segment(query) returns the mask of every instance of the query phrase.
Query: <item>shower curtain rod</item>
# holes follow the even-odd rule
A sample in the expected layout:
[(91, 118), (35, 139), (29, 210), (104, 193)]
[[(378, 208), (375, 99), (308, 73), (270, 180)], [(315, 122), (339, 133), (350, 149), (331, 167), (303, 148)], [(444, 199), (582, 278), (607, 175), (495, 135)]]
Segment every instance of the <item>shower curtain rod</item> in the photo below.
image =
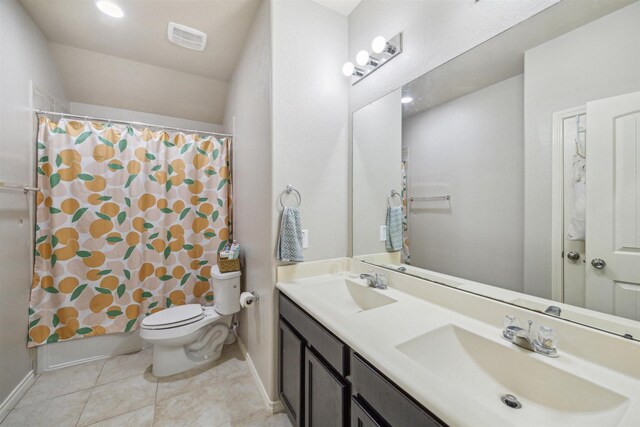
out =
[(106, 118), (102, 118), (75, 114), (54, 112), (41, 110), (35, 110), (36, 115), (47, 115), (45, 114), (67, 117), (72, 117), (87, 120), (92, 120), (131, 125), (150, 127), (196, 133), (201, 134), (207, 134), (225, 137), (232, 137), (232, 134), (228, 134), (215, 132), (181, 128), (170, 126), (166, 126), (133, 121), (126, 121)]

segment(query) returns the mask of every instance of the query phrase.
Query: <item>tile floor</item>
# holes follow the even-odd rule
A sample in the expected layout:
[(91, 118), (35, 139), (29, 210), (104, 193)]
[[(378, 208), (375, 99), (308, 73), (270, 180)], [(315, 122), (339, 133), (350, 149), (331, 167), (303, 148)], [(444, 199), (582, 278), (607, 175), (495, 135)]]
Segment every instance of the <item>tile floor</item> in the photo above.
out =
[(1, 424), (2, 427), (71, 426), (130, 426), (134, 427), (153, 426), (207, 426), (211, 427), (250, 426), (291, 427), (286, 414), (269, 414), (264, 407), (259, 391), (237, 343), (225, 347), (222, 357), (211, 365), (168, 377), (158, 379), (151, 375), (152, 354), (150, 349), (131, 354), (114, 357), (95, 362), (62, 369), (41, 374), (24, 396)]

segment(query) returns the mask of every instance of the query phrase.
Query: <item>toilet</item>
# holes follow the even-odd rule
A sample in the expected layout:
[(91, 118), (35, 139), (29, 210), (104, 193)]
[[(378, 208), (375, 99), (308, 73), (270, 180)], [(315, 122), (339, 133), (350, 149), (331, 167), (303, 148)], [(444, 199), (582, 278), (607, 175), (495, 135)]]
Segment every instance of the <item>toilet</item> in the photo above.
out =
[(230, 332), (233, 315), (240, 311), (240, 272), (220, 273), (218, 266), (213, 266), (211, 273), (215, 302), (213, 307), (202, 306), (198, 304), (189, 304), (171, 307), (148, 316), (142, 321), (140, 333), (141, 338), (153, 344), (153, 376), (163, 377), (179, 373), (214, 361), (220, 357), (224, 344), (235, 342), (235, 337)]

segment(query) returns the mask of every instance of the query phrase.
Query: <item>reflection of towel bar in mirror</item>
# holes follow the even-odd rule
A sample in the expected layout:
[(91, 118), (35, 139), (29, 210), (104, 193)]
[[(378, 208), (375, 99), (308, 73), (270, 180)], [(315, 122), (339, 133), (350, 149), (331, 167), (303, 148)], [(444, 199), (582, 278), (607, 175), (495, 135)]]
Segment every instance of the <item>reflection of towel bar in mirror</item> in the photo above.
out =
[(421, 197), (410, 197), (410, 201), (438, 201), (451, 200), (451, 196), (449, 195), (443, 195), (445, 196), (441, 196)]
[(401, 207), (402, 205), (402, 195), (398, 192), (396, 190), (392, 189), (387, 199), (387, 207), (391, 207), (392, 206), (391, 201), (397, 197), (398, 201), (399, 199), (399, 203), (398, 207)]

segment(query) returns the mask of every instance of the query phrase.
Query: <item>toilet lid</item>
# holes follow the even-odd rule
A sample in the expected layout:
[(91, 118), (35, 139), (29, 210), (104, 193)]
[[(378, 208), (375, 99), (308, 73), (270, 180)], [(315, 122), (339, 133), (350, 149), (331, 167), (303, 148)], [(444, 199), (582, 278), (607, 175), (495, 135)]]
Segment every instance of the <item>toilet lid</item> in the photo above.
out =
[(156, 329), (179, 326), (186, 325), (201, 320), (204, 316), (204, 312), (202, 306), (198, 304), (186, 304), (165, 309), (146, 317), (142, 322), (142, 327), (150, 329)]

